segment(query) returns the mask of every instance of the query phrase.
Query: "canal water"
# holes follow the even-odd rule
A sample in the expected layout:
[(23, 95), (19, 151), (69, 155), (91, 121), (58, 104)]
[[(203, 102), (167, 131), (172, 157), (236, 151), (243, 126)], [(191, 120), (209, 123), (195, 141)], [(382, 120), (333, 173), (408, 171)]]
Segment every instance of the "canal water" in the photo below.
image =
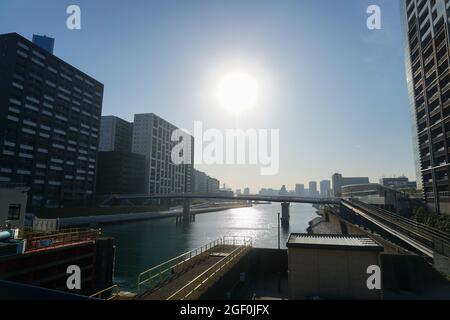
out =
[[(175, 218), (142, 221), (104, 226), (102, 230), (103, 235), (114, 237), (116, 246), (115, 281), (122, 290), (134, 291), (138, 274), (143, 271), (191, 250), (202, 246), (224, 236), (248, 236), (253, 238), (253, 246), (264, 248), (278, 248), (278, 234), (277, 213), (281, 211), (281, 204), (267, 204), (196, 215), (195, 221), (190, 223), (176, 224)], [(311, 205), (291, 204), (290, 210), (291, 218), (289, 227), (281, 229), (281, 247), (285, 248), (288, 237), (291, 232), (305, 233), (309, 221), (316, 217), (315, 209)]]

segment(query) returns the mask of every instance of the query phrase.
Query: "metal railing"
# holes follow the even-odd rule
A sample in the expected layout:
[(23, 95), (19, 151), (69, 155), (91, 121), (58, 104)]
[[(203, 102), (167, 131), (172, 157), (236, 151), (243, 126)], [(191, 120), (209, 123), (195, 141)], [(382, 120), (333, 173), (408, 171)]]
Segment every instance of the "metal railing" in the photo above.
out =
[(118, 285), (113, 285), (109, 287), (98, 292), (89, 296), (92, 298), (95, 298), (102, 299), (105, 294), (107, 295), (107, 298), (104, 300), (112, 300), (118, 297), (120, 292)]
[(249, 249), (252, 245), (252, 239), (243, 239), (241, 244), (237, 248), (224, 258), (198, 276), (190, 282), (169, 297), (167, 300), (185, 300), (189, 299), (193, 300), (198, 298), (207, 290), (214, 280), (218, 278), (225, 272), (231, 268)]
[(84, 241), (95, 241), (99, 237), (101, 233), (99, 229), (70, 229), (66, 230), (60, 230), (56, 232), (52, 233), (26, 233), (23, 235), (23, 239), (26, 240), (26, 247), (25, 252), (27, 252), (39, 249), (55, 247)]
[(140, 273), (137, 278), (137, 292), (141, 293), (143, 289), (148, 290), (154, 289), (172, 277), (176, 276), (195, 265), (197, 263), (207, 258), (212, 249), (217, 250), (223, 250), (224, 246), (240, 246), (245, 245), (249, 240), (251, 244), (251, 238), (247, 237), (231, 236), (227, 236), (216, 240), (196, 249), (190, 251), (154, 267)]
[(353, 199), (351, 202), (343, 201), (344, 205), (346, 203), (352, 207), (360, 209), (364, 211), (370, 216), (383, 223), (383, 224), (417, 242), (428, 249), (427, 252), (430, 251), (430, 255), (433, 251), (446, 256), (450, 256), (450, 235), (437, 229), (410, 219), (397, 215), (385, 210), (364, 203)]
[(208, 253), (212, 248), (223, 245), (223, 239), (218, 239), (201, 247), (190, 251), (154, 267), (140, 273), (137, 279), (137, 289), (140, 293), (143, 285), (146, 285), (146, 289), (151, 289), (156, 287), (172, 276), (180, 273), (190, 267), (201, 259), (207, 257)]
[(60, 228), (56, 230), (52, 231), (46, 231), (33, 229), (33, 227), (23, 227), (19, 229), (19, 236), (25, 237), (26, 236), (39, 236), (56, 234), (61, 233), (82, 232), (82, 231), (93, 230), (90, 228)]

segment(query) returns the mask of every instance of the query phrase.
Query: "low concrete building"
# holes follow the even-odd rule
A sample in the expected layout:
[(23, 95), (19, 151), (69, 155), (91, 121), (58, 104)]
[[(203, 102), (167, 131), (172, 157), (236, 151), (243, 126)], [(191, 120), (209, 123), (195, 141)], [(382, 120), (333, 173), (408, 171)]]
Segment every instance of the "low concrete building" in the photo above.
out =
[(381, 299), (382, 295), (381, 290), (370, 290), (367, 285), (367, 281), (370, 276), (367, 271), (370, 266), (380, 266), (380, 252), (383, 251), (383, 247), (367, 236), (320, 235), (298, 234), (292, 233), (289, 238), (287, 245), (288, 249), (288, 285), (289, 299), (294, 300), (315, 299), (313, 298), (328, 299)]
[(350, 185), (365, 184), (369, 184), (369, 178), (367, 177), (343, 177), (342, 174), (337, 173), (332, 176), (332, 181), (333, 195), (336, 197), (341, 197), (342, 187)]
[(25, 218), (26, 211), (28, 187), (0, 187), (0, 229), (4, 226), (9, 226), (13, 228), (19, 228), (23, 227)]
[(400, 215), (403, 210), (409, 210), (410, 206), (409, 195), (407, 194), (392, 188), (383, 186), (379, 184), (362, 184), (358, 185), (342, 186), (342, 198), (355, 198), (365, 203), (376, 206)]
[(203, 194), (210, 193), (208, 194), (218, 193), (220, 190), (220, 181), (207, 175), (207, 174), (201, 171), (194, 169), (193, 179), (194, 181), (193, 186), (193, 193), (202, 194)]

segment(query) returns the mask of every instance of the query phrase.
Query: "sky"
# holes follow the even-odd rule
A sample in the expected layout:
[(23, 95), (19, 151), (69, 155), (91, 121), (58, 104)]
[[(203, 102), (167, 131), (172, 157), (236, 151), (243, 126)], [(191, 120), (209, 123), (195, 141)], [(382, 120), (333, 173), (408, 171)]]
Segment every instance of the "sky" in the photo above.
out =
[[(179, 127), (193, 131), (195, 121), (202, 121), (204, 129), (280, 129), (280, 169), (277, 175), (261, 176), (259, 165), (195, 165), (233, 189), (248, 187), (255, 193), (262, 187), (294, 189), (295, 184), (330, 179), (333, 173), (339, 172), (346, 176), (368, 176), (373, 183), (381, 177), (406, 175), (415, 181), (409, 106), (405, 76), (403, 41), (399, 2), (392, 0), (278, 0), (196, 0), (162, 1), (136, 0), (130, 1), (106, 0), (86, 1), (44, 0), (0, 0), (0, 33), (16, 32), (29, 39), (36, 33), (56, 38), (54, 54), (105, 84), (103, 115), (115, 115), (132, 122), (134, 113), (153, 112)], [(257, 81), (259, 94), (257, 105), (238, 116), (223, 110), (215, 96), (218, 83), (227, 73), (236, 71), (249, 74)], [(81, 30), (69, 30), (66, 26), (66, 8), (73, 3), (81, 8)], [(381, 30), (369, 30), (366, 25), (368, 5), (378, 5), (381, 9)]]

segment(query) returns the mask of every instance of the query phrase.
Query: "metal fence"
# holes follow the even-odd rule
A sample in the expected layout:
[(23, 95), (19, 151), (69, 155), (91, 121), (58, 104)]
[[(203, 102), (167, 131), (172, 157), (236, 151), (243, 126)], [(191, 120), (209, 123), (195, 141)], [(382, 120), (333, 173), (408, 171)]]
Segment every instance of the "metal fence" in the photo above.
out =
[(250, 243), (251, 245), (251, 238), (247, 237), (239, 237), (223, 237), (207, 244), (201, 247), (188, 252), (154, 267), (140, 273), (137, 279), (137, 289), (138, 293), (154, 289), (162, 285), (169, 279), (182, 273), (190, 268), (194, 265), (206, 259), (213, 251), (222, 251), (227, 246), (246, 246)]
[(194, 300), (199, 298), (214, 282), (239, 261), (242, 256), (247, 252), (252, 245), (252, 239), (243, 239), (241, 244), (237, 248), (224, 258), (198, 276), (182, 288), (170, 296), (167, 300)]
[(92, 298), (95, 298), (109, 300), (113, 300), (117, 298), (119, 296), (120, 290), (118, 286), (119, 285), (114, 285), (110, 287), (109, 287), (98, 292), (89, 296)]
[(29, 230), (23, 232), (23, 238), (26, 242), (25, 252), (28, 252), (40, 249), (56, 247), (73, 243), (88, 241), (95, 241), (99, 237), (101, 233), (99, 229), (68, 229), (48, 233), (36, 232)]

